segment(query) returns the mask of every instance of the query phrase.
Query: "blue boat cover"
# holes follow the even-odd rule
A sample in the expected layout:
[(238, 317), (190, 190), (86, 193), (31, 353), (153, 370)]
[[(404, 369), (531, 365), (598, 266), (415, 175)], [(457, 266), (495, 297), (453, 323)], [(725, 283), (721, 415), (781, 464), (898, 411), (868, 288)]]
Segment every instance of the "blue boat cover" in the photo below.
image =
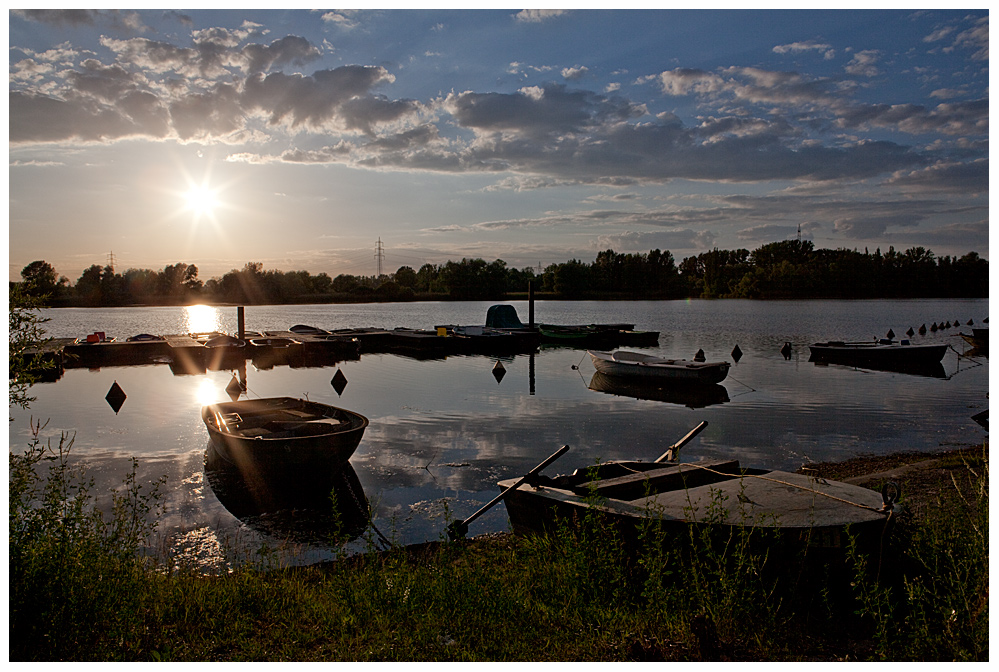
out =
[(526, 327), (520, 321), (515, 307), (510, 305), (493, 305), (487, 311), (486, 326), (496, 328), (508, 328), (521, 329)]

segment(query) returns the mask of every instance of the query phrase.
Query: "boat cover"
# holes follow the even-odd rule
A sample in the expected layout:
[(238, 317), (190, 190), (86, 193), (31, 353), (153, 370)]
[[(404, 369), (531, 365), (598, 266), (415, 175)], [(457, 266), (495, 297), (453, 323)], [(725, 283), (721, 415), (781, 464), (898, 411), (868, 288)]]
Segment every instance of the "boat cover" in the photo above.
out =
[(519, 329), (526, 328), (519, 319), (515, 306), (509, 305), (493, 305), (487, 311), (486, 326), (496, 328)]

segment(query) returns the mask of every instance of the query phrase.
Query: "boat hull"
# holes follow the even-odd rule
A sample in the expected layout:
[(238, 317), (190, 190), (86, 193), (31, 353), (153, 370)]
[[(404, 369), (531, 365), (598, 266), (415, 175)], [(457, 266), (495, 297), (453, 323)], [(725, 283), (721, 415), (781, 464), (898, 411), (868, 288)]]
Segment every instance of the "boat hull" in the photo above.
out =
[(202, 408), (202, 418), (208, 431), (212, 447), (221, 459), (249, 473), (263, 469), (297, 472), (311, 469), (326, 470), (346, 463), (356, 449), (368, 424), (367, 418), (353, 411), (299, 399), (281, 397), (230, 402), (208, 405)]
[(810, 361), (816, 361), (874, 367), (889, 367), (922, 366), (940, 364), (948, 348), (948, 344), (914, 345), (828, 342), (810, 345)]
[(696, 362), (685, 360), (672, 360), (653, 357), (639, 353), (588, 351), (595, 369), (604, 375), (635, 380), (684, 383), (717, 384), (727, 377), (730, 367), (729, 362)]

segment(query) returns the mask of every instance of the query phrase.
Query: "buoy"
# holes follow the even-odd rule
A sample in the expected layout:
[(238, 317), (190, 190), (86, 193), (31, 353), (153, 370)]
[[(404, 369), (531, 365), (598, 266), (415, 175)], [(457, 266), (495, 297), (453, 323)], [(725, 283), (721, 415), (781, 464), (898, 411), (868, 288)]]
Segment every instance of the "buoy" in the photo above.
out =
[(892, 329), (889, 329), (886, 335), (888, 339), (893, 339), (895, 336), (895, 334)]
[(951, 325), (950, 321), (947, 321), (944, 328), (948, 328), (948, 330), (951, 326)]
[(906, 332), (907, 335), (911, 338), (914, 334), (915, 333), (911, 326), (910, 326)]
[(232, 401), (237, 401), (244, 390), (243, 389), (235, 373), (230, 380), (225, 389)]
[(925, 335), (927, 330), (925, 324), (924, 324), (919, 328), (918, 333), (921, 335)]
[(743, 354), (738, 344), (736, 344), (731, 354), (735, 362), (738, 362), (741, 358)]
[(105, 398), (107, 402), (117, 415), (124, 403), (127, 395), (126, 395), (115, 379)]
[(704, 349), (699, 349), (695, 355), (694, 357), (694, 361), (701, 362), (705, 361), (705, 354), (703, 350)]
[(340, 397), (348, 382), (342, 370), (338, 368), (330, 382), (333, 387)]
[(790, 360), (792, 352), (792, 347), (790, 342), (785, 342), (783, 346), (780, 351), (786, 360)]
[(504, 366), (502, 365), (501, 361), (497, 360), (492, 370), (493, 375), (497, 382), (498, 385), (502, 379), (505, 375), (506, 371)]
[(935, 322), (931, 324), (930, 331), (932, 332), (936, 332), (938, 329), (938, 327), (936, 323)]

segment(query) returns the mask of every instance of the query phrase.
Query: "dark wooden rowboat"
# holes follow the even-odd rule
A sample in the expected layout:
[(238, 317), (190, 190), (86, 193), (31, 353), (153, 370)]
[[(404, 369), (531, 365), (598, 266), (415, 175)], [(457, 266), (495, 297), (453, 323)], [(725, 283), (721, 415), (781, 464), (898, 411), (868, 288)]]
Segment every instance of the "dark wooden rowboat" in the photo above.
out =
[(221, 458), (241, 468), (247, 465), (255, 465), (262, 468), (292, 470), (323, 469), (346, 462), (356, 449), (369, 422), (364, 416), (352, 411), (308, 400), (280, 397), (227, 402), (203, 406), (201, 414), (214, 448)]
[(940, 363), (948, 348), (947, 344), (912, 345), (906, 340), (897, 342), (882, 338), (880, 341), (854, 342), (832, 341), (810, 345), (810, 361), (815, 361), (846, 364), (858, 366), (885, 367), (928, 365)]
[[(689, 463), (614, 461), (576, 470), (570, 475), (553, 478), (536, 475), (506, 495), (506, 505), (514, 532), (520, 534), (553, 532), (561, 521), (576, 521), (591, 508), (607, 515), (610, 521), (632, 534), (642, 522), (651, 519), (669, 536), (689, 533), (691, 525), (707, 525), (722, 531), (733, 528), (761, 528), (790, 534), (790, 538), (805, 540), (812, 547), (842, 549), (846, 544), (846, 531), (872, 542), (880, 538), (890, 520), (897, 491), (883, 494), (857, 486), (783, 471), (741, 468), (737, 460), (717, 460)], [(518, 479), (500, 481), (501, 490), (512, 486)]]

